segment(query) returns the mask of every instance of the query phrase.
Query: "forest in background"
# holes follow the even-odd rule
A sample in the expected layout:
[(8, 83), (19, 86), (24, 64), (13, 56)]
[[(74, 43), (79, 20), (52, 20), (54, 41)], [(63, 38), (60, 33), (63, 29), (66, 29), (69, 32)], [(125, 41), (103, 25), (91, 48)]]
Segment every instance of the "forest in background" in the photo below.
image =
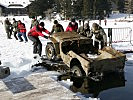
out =
[(124, 0), (34, 0), (28, 7), (27, 5), (27, 9), (29, 16), (40, 16), (44, 17), (53, 13), (59, 13), (63, 15), (65, 19), (66, 18), (71, 18), (73, 17), (79, 19), (87, 19), (85, 18), (94, 19), (103, 19), (105, 17), (109, 17), (113, 9), (114, 10), (119, 11), (121, 13), (133, 13), (132, 1)]

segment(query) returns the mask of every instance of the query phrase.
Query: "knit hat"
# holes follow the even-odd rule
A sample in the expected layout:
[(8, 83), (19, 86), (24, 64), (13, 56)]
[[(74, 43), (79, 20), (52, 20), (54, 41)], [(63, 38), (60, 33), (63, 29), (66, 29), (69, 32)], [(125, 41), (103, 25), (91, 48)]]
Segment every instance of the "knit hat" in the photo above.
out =
[(40, 22), (40, 24), (39, 25), (43, 27), (44, 27), (44, 22)]
[(75, 22), (75, 18), (73, 18), (72, 17), (71, 22)]
[(58, 24), (58, 21), (56, 20), (54, 20), (54, 24)]

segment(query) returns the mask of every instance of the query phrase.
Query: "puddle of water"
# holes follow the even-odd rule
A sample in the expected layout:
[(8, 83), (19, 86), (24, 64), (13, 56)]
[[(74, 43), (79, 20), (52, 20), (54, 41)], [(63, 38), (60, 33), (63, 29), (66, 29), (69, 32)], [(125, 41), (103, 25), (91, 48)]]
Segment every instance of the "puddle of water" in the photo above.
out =
[[(70, 75), (70, 73), (68, 73), (63, 75), (58, 76), (58, 80), (60, 80), (58, 81), (65, 80), (69, 79), (74, 82), (73, 83), (70, 87), (70, 90), (76, 93), (79, 92), (87, 98), (92, 97), (96, 98), (100, 98), (102, 100), (126, 100), (124, 99), (132, 100), (133, 95), (130, 96), (127, 95), (130, 93), (132, 93), (133, 94), (133, 90), (132, 92), (133, 87), (131, 83), (131, 81), (126, 80), (129, 78), (125, 79), (125, 74), (128, 74), (126, 73), (112, 73), (103, 77), (104, 78), (100, 81), (95, 81), (91, 79), (88, 77), (75, 77)], [(129, 87), (132, 87), (130, 90)]]

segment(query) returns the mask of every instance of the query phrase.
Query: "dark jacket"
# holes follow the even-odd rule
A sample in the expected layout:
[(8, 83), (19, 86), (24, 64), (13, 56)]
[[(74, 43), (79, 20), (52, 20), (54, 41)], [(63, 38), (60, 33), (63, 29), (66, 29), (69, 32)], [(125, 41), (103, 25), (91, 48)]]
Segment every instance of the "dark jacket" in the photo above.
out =
[(82, 27), (84, 26), (80, 26), (77, 31), (78, 33), (86, 37), (91, 38), (92, 36), (92, 34), (90, 34), (90, 30), (89, 27), (86, 29)]
[(102, 27), (98, 26), (99, 27), (95, 30), (92, 29), (91, 31), (92, 32), (90, 33), (95, 35), (95, 41), (101, 41), (105, 43), (107, 43), (107, 36)]
[(17, 21), (15, 21), (12, 23), (12, 27), (15, 33), (16, 32), (18, 31), (18, 26), (17, 28), (18, 24)]
[(4, 21), (6, 33), (9, 33), (11, 31), (12, 25), (8, 19), (7, 19)]
[(60, 24), (56, 24), (54, 25), (53, 26), (51, 31), (51, 35), (53, 32), (57, 33), (55, 32), (64, 32), (64, 29), (62, 25)]

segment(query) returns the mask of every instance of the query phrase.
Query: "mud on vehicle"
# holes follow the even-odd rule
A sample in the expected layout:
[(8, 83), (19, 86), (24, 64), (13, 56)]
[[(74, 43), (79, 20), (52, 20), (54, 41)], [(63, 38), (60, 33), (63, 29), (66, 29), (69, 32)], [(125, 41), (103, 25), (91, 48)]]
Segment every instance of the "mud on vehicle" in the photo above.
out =
[(55, 61), (61, 59), (70, 69), (73, 74), (77, 76), (89, 76), (93, 75), (117, 71), (119, 70), (123, 70), (124, 68), (126, 56), (122, 53), (110, 47), (105, 47), (101, 50), (98, 50), (94, 48), (93, 44), (93, 40), (78, 34), (79, 33), (73, 32), (61, 32), (57, 33), (54, 33), (50, 38), (51, 42), (48, 42), (46, 46), (46, 55), (49, 60), (53, 60)]

